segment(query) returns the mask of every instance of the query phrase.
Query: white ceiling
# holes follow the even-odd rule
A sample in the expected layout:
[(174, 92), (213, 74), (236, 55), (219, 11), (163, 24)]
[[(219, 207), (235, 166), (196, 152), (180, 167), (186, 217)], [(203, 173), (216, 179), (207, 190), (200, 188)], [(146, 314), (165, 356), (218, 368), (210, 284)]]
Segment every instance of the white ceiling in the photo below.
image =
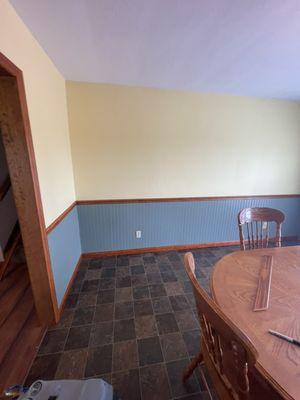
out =
[(300, 0), (10, 0), (13, 6), (66, 79), (71, 80), (122, 84), (207, 92), (226, 92), (237, 94), (284, 98), (300, 99)]

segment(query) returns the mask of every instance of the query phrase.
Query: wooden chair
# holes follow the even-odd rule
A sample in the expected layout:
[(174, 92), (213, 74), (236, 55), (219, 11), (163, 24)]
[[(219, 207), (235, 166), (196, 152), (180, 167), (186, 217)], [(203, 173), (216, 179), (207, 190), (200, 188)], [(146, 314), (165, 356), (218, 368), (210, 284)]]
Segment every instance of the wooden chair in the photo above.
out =
[[(286, 216), (281, 211), (270, 208), (262, 208), (259, 207), (255, 208), (246, 208), (240, 211), (238, 215), (238, 222), (241, 250), (269, 247), (269, 227), (270, 223), (276, 223), (275, 244), (277, 247), (281, 247), (281, 226)], [(244, 236), (244, 229), (246, 232), (246, 239)]]
[(251, 342), (222, 312), (210, 297), (200, 285), (195, 276), (195, 268), (194, 259), (192, 253), (187, 253), (184, 258), (184, 262), (187, 273), (192, 284), (199, 318), (201, 327), (201, 350), (199, 354), (190, 365), (184, 374), (183, 379), (185, 381), (191, 376), (194, 370), (199, 364), (204, 363), (208, 371), (218, 395), (222, 400), (237, 399), (246, 400), (250, 400), (250, 392), (248, 372), (249, 368), (252, 369), (256, 361), (257, 353)]

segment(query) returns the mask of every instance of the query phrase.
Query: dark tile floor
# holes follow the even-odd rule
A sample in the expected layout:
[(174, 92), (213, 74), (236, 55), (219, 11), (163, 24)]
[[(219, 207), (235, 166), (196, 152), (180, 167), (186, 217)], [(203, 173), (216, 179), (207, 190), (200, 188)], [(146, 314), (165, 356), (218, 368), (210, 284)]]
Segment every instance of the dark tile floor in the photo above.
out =
[[(179, 399), (185, 400), (210, 399), (198, 374), (191, 377), (187, 385), (183, 385), (181, 381), (182, 372), (199, 349), (200, 330), (195, 311), (195, 305), (192, 290), (183, 266), (183, 252), (172, 251), (167, 253), (145, 254), (88, 260), (82, 262), (70, 294), (60, 323), (47, 332), (27, 379), (28, 385), (36, 379), (60, 379), (100, 377), (112, 384), (121, 400), (156, 400)], [(196, 275), (203, 286), (209, 291), (209, 279), (212, 268), (218, 259), (238, 248), (234, 247), (218, 247), (206, 249), (192, 250), (196, 261)]]

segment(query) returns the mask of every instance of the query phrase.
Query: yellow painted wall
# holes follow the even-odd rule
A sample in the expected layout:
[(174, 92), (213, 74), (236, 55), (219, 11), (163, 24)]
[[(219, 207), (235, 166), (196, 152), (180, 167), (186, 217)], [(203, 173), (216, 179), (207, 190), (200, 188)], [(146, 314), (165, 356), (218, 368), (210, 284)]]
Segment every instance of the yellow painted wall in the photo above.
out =
[(67, 92), (72, 151), (77, 199), (139, 198), (156, 197), (277, 194), (300, 193), (300, 105), (295, 102), (269, 100), (223, 95), (200, 94), (132, 87), (71, 82), (67, 82)]
[(27, 100), (38, 172), (46, 224), (47, 226), (74, 201), (75, 197), (73, 173), (70, 146), (65, 87), (65, 81), (54, 65), (16, 13), (7, 0), (0, 0), (0, 51), (21, 69), (24, 75)]

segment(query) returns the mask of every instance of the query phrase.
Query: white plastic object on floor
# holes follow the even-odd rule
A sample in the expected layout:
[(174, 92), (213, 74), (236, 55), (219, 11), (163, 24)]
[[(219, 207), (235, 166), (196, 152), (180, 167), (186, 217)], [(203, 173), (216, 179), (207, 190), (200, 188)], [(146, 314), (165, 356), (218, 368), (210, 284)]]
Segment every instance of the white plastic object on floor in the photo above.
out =
[(113, 400), (113, 387), (102, 379), (90, 379), (86, 380), (63, 380), (41, 381), (43, 380), (36, 381), (32, 384), (26, 393), (21, 395), (17, 400)]

